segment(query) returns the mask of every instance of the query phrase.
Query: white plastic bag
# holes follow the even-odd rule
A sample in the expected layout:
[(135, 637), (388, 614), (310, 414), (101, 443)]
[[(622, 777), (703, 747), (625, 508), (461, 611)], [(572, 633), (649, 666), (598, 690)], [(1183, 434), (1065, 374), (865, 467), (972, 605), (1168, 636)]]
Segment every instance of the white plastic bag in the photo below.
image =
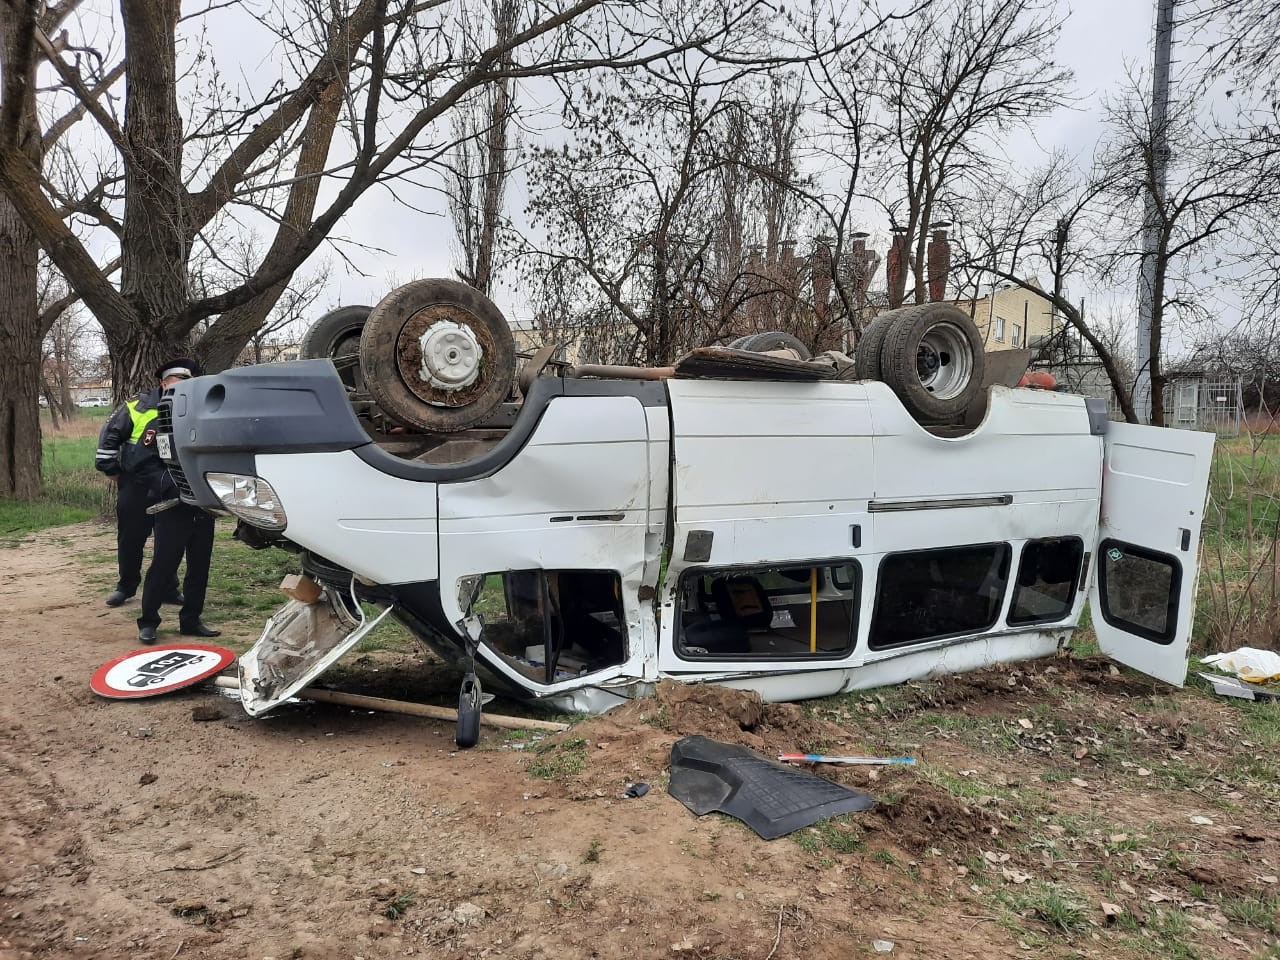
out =
[(1216, 654), (1202, 658), (1203, 662), (1229, 672), (1233, 672), (1242, 679), (1254, 683), (1261, 683), (1274, 679), (1280, 679), (1280, 653), (1246, 647), (1230, 652)]

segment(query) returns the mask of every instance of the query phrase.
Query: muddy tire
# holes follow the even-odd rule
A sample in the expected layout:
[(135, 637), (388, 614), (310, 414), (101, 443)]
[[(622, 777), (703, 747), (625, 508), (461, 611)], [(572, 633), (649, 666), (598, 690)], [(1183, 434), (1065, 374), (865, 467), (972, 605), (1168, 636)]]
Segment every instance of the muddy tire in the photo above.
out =
[(855, 380), (881, 380), (880, 354), (886, 332), (903, 310), (899, 309), (883, 313), (875, 317), (863, 332), (855, 351)]
[(791, 350), (796, 353), (801, 360), (809, 360), (812, 356), (811, 352), (799, 339), (792, 335), (781, 331), (770, 331), (745, 336), (740, 338), (729, 345), (731, 348), (761, 353), (782, 350)]
[(372, 308), (364, 305), (350, 305), (337, 308), (323, 315), (310, 326), (302, 337), (299, 348), (299, 359), (328, 359), (334, 362), (344, 384), (350, 389), (360, 389), (362, 385), (359, 354), (362, 332)]
[(512, 331), (497, 307), (485, 296), (463, 283), (438, 278), (410, 282), (389, 294), (373, 308), (366, 323), (360, 345), (360, 359), (367, 390), (388, 417), (405, 426), (433, 432), (454, 432), (466, 429), (492, 413), (511, 391), (516, 362)]
[(459, 700), (455, 732), (455, 744), (460, 749), (468, 749), (478, 744), (482, 707), (481, 702), (482, 696), (479, 682), (473, 674), (469, 674), (464, 680)]
[(981, 392), (985, 363), (982, 337), (972, 319), (952, 304), (929, 303), (893, 311), (894, 320), (884, 331), (880, 354), (880, 378), (893, 390), (908, 411), (919, 423), (942, 422), (961, 416)]

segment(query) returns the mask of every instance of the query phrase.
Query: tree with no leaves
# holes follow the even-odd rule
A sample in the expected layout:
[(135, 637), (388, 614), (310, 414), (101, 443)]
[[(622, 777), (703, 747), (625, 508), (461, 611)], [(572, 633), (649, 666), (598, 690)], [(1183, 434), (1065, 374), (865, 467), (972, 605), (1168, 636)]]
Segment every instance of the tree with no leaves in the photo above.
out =
[(872, 198), (882, 205), (892, 225), (904, 233), (906, 253), (904, 268), (890, 278), (888, 305), (928, 301), (926, 254), (931, 225), (952, 218), (956, 194), (989, 189), (999, 150), (999, 139), (1064, 103), (1071, 72), (1054, 61), (1062, 17), (1057, 5), (1046, 0), (944, 0), (896, 27), (876, 45), (874, 90), (877, 106), (866, 142), (866, 161), (871, 170)]
[[(6, 25), (0, 122), (0, 192), (105, 330), (118, 398), (140, 387), (163, 357), (192, 349), (210, 371), (227, 366), (266, 318), (292, 273), (325, 242), (344, 215), (370, 188), (441, 166), (450, 145), (448, 114), (472, 92), (499, 81), (632, 67), (660, 62), (677, 52), (696, 49), (709, 56), (748, 54), (758, 38), (743, 29), (763, 6), (760, 0), (701, 0), (686, 6), (678, 35), (670, 30), (659, 0), (557, 0), (528, 7), (515, 33), (482, 45), (461, 42), (466, 0), (303, 0), (273, 9), (286, 78), (251, 104), (224, 103), (199, 117), (185, 115), (179, 98), (179, 37), (188, 26), (176, 0), (120, 0), (125, 97), (123, 118), (102, 103), (80, 59), (67, 58), (50, 39), (48, 18), (37, 0), (1, 0)], [(119, 281), (74, 231), (45, 183), (29, 142), (37, 126), (32, 79), (42, 58), (78, 100), (114, 153), (120, 172), (119, 187), (97, 196), (95, 210), (118, 246)], [(206, 232), (249, 211), (272, 222), (273, 234), (256, 269), (229, 288), (199, 293), (190, 281), (193, 250), (213, 249)], [(16, 431), (0, 427), (0, 463), (21, 459), (23, 476), (38, 478), (38, 448), (15, 447)], [(33, 372), (9, 399), (9, 410), (29, 410), (33, 428), (37, 383)], [(0, 361), (11, 365), (38, 359), (39, 337), (19, 351)], [(13, 317), (0, 313), (0, 328), (8, 329)], [(33, 482), (14, 492), (31, 495)]]

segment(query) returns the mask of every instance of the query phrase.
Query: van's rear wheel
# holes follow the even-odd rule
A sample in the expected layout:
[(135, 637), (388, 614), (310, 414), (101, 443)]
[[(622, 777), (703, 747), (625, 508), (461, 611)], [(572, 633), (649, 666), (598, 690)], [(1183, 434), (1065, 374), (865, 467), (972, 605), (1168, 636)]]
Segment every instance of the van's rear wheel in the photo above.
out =
[(359, 357), (362, 332), (371, 310), (367, 305), (348, 305), (330, 311), (311, 324), (302, 337), (299, 347), (299, 359), (330, 359), (338, 370), (339, 376), (348, 388), (358, 390), (363, 386)]
[(952, 304), (928, 303), (893, 311), (893, 320), (884, 330), (880, 353), (880, 377), (895, 393), (914, 418), (921, 422), (941, 422), (960, 416), (980, 394), (986, 362), (982, 338), (972, 318)]
[(366, 323), (360, 345), (361, 366), (368, 391), (386, 415), (403, 425), (427, 431), (452, 432), (466, 429), (490, 414), (509, 395), (516, 362), (512, 331), (495, 304), (473, 288), (453, 280), (431, 279), (412, 282), (393, 291), (373, 308)]
[(859, 380), (881, 380), (880, 354), (885, 334), (891, 325), (906, 312), (915, 308), (906, 308), (886, 312), (876, 316), (864, 330), (855, 351), (855, 378)]

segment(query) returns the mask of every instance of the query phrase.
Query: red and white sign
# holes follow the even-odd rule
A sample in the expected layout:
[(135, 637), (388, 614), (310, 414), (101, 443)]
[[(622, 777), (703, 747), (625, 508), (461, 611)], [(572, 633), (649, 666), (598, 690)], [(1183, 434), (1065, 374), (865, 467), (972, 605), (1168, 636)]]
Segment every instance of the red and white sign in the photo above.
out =
[(178, 644), (167, 646), (146, 647), (120, 656), (102, 665), (91, 678), (90, 685), (94, 693), (107, 698), (129, 698), (150, 697), (193, 685), (222, 671), (235, 660), (235, 653), (229, 649), (202, 644)]

